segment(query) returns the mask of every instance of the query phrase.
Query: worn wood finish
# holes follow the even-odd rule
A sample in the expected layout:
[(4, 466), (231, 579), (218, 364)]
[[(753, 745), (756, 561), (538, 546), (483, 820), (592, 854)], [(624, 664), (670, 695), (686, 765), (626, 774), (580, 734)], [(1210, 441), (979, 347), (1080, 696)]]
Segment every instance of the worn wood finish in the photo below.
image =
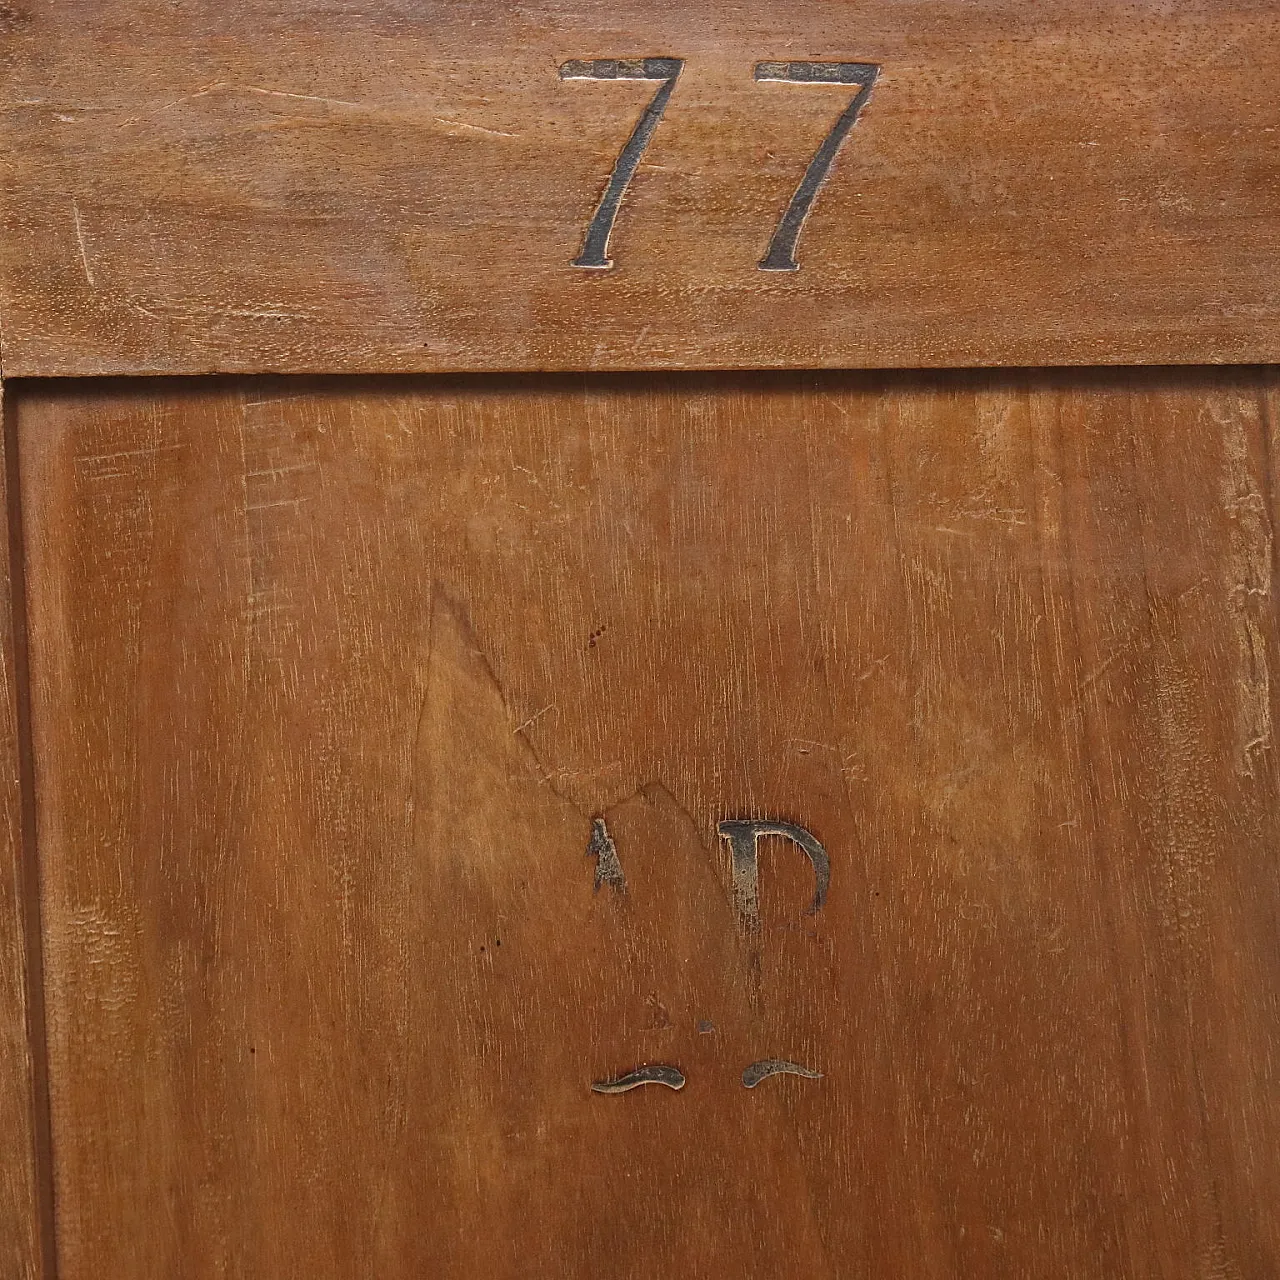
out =
[[(10, 572), (10, 532), (7, 522), (0, 521), (0, 1276), (8, 1280), (45, 1280), (41, 1253), (43, 1216), (36, 1153), (39, 1031), (29, 1014), (29, 991), (28, 938), (38, 941), (38, 903), (24, 854), (23, 810), (17, 708), (18, 682)], [(9, 477), (0, 465), (0, 505), (7, 509)]]
[[(1280, 1102), (1274, 550), (1275, 377), (1227, 374), (810, 376), (321, 383), (262, 381), (31, 388), (19, 409), (31, 594), (33, 716), (46, 913), (61, 1277), (191, 1276), (1265, 1277), (1280, 1270)], [(744, 936), (729, 907), (718, 819), (760, 815), (802, 822), (826, 844), (834, 869), (827, 907), (808, 918), (809, 864), (781, 843), (763, 853), (761, 935)], [(645, 1061), (679, 1065), (688, 1085), (599, 1097), (589, 1086)], [(593, 888), (591, 818), (606, 816), (627, 889)], [(787, 1057), (825, 1073), (740, 1085), (745, 1065)]]
[[(2, 17), (0, 291), (5, 366), (10, 375), (149, 372), (830, 367), (1265, 361), (1280, 360), (1280, 99), (1267, 89), (1280, 62), (1280, 16), (1271, 0), (1092, 0), (947, 2), (759, 0), (747, 6), (608, 0), (458, 3), (453, 0), (254, 0), (177, 6), (160, 0), (34, 0)], [(760, 272), (756, 266), (807, 162), (851, 96), (847, 88), (754, 82), (758, 60), (815, 58), (880, 63), (880, 79), (805, 227), (797, 274)], [(684, 58), (682, 76), (619, 212), (610, 273), (571, 267), (607, 175), (655, 83), (560, 81), (564, 60), (648, 55)]]

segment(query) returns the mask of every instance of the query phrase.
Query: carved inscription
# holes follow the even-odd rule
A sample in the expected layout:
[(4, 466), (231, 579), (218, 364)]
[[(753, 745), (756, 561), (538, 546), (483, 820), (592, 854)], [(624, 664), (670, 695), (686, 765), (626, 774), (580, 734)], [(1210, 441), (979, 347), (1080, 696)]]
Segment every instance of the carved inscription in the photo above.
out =
[(732, 862), (732, 883), (735, 909), (744, 928), (749, 932), (758, 932), (760, 924), (759, 907), (758, 840), (766, 836), (780, 836), (795, 843), (809, 857), (815, 871), (815, 894), (806, 913), (815, 914), (825, 903), (830, 881), (830, 861), (825, 849), (809, 831), (795, 824), (769, 820), (732, 820), (720, 822), (718, 833), (730, 843)]
[(788, 1060), (764, 1059), (752, 1063), (742, 1072), (742, 1083), (747, 1088), (754, 1088), (771, 1075), (782, 1074), (789, 1074), (808, 1079), (823, 1079), (822, 1073)]
[(639, 1067), (621, 1076), (607, 1080), (594, 1082), (591, 1087), (593, 1092), (605, 1094), (620, 1094), (648, 1084), (660, 1084), (677, 1091), (683, 1088), (686, 1082), (685, 1076), (678, 1067), (659, 1064)]
[(768, 271), (795, 271), (799, 269), (795, 256), (797, 243), (805, 221), (843, 143), (853, 127), (875, 84), (880, 69), (876, 64), (840, 62), (760, 62), (755, 68), (755, 81), (777, 81), (799, 84), (845, 84), (858, 86), (855, 93), (812, 158), (770, 241), (759, 268)]
[[(796, 248), (804, 223), (841, 147), (870, 96), (880, 70), (877, 64), (852, 62), (770, 61), (756, 64), (753, 78), (758, 82), (779, 82), (807, 85), (855, 85), (856, 92), (815, 153), (780, 220), (757, 267), (763, 271), (797, 272)], [(581, 249), (572, 266), (606, 271), (615, 265), (609, 255), (609, 242), (623, 197), (662, 118), (685, 63), (681, 58), (648, 57), (636, 59), (570, 60), (558, 69), (562, 80), (644, 80), (661, 82), (622, 149), (590, 222)]]
[[(724, 820), (717, 825), (718, 834), (729, 843), (732, 863), (731, 883), (735, 909), (741, 926), (749, 933), (759, 932), (758, 841), (765, 837), (780, 837), (797, 845), (809, 859), (815, 872), (815, 893), (806, 913), (815, 914), (825, 904), (830, 882), (830, 860), (824, 848), (812, 833), (797, 824), (771, 819)], [(605, 885), (618, 892), (625, 892), (625, 878), (616, 847), (603, 817), (594, 818), (586, 853), (596, 859), (594, 891)], [(660, 1084), (679, 1091), (687, 1081), (679, 1067), (665, 1064), (643, 1065), (620, 1076), (592, 1083), (592, 1092), (618, 1095), (648, 1084)], [(772, 1075), (789, 1074), (808, 1079), (822, 1079), (822, 1073), (790, 1060), (767, 1058), (750, 1063), (742, 1072), (741, 1081), (750, 1090)], [(698, 1033), (707, 1034), (715, 1029), (705, 1020), (698, 1022)]]
[(677, 58), (652, 57), (632, 60), (609, 59), (589, 61), (568, 61), (560, 67), (560, 78), (567, 80), (615, 80), (619, 79), (661, 81), (660, 86), (648, 104), (620, 153), (589, 225), (581, 250), (571, 265), (583, 268), (607, 270), (614, 265), (608, 254), (609, 242), (622, 199), (646, 149), (659, 125), (684, 64)]
[(603, 885), (616, 892), (626, 893), (626, 881), (616, 847), (603, 818), (597, 818), (593, 820), (591, 837), (586, 852), (596, 860), (594, 891), (598, 892)]
[[(717, 827), (718, 834), (729, 843), (731, 855), (731, 879), (734, 904), (739, 920), (748, 933), (759, 930), (759, 886), (758, 841), (765, 836), (782, 837), (797, 845), (809, 858), (815, 872), (815, 892), (806, 914), (815, 914), (825, 904), (831, 875), (829, 855), (811, 832), (796, 824), (770, 819), (722, 820)], [(626, 882), (618, 851), (602, 816), (593, 820), (586, 854), (596, 860), (594, 889), (597, 893), (603, 884), (616, 892), (626, 893)]]
[[(687, 1079), (679, 1067), (663, 1064), (641, 1066), (619, 1077), (592, 1082), (592, 1092), (610, 1095), (621, 1094), (648, 1084), (661, 1084), (677, 1092), (685, 1086)], [(742, 1072), (741, 1081), (745, 1088), (753, 1089), (770, 1075), (788, 1074), (807, 1079), (819, 1080), (823, 1078), (822, 1073), (792, 1061), (776, 1059), (762, 1059), (748, 1065)]]

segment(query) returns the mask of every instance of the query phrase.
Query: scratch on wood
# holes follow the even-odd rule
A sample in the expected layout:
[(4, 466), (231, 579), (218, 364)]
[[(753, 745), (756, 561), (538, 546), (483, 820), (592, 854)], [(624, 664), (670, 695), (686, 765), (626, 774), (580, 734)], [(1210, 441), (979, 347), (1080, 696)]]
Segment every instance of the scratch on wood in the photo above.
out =
[(244, 93), (295, 100), (315, 102), (328, 105), (367, 110), (373, 109), (370, 105), (347, 100), (299, 93), (249, 85), (240, 85), (223, 81), (215, 81), (197, 90), (162, 104), (151, 111), (129, 117), (116, 127), (123, 129), (144, 119), (150, 119), (182, 105), (220, 92), (231, 93)]
[(1098, 682), (1122, 655), (1123, 650), (1115, 650), (1079, 683), (1076, 693), (1077, 697), (1084, 694)]
[(79, 249), (79, 253), (86, 279), (90, 287), (96, 290), (96, 279), (90, 263), (79, 210), (77, 201), (73, 198), (71, 203), (76, 236)]
[(305, 313), (281, 310), (245, 308), (208, 308), (208, 314), (223, 315), (234, 318), (304, 320), (309, 318)]
[(513, 732), (517, 734), (525, 732), (540, 720), (545, 714), (554, 709), (555, 704), (551, 703), (535, 713), (517, 727)]
[(317, 95), (312, 95), (253, 86), (246, 86), (226, 85), (229, 90), (302, 101), (310, 101), (328, 105), (341, 106), (350, 108), (361, 109), (366, 105), (357, 102)]
[(494, 136), (509, 138), (518, 138), (520, 134), (489, 128), (464, 121), (439, 117), (433, 117), (434, 122), (447, 127), (452, 127)]

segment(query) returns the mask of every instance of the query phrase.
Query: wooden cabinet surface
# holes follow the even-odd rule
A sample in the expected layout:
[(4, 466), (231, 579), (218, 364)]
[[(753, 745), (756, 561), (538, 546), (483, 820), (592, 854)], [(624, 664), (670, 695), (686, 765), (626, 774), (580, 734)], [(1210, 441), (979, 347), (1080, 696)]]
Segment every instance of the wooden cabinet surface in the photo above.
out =
[(43, 0), (0, 12), (0, 320), (7, 511), (0, 654), (0, 1280), (845, 1277), (1266, 1280), (1280, 1275), (1280, 978), (1276, 413), (1280, 19), (1266, 4), (754, 3), (742, 7), (241, 0), (230, 6)]

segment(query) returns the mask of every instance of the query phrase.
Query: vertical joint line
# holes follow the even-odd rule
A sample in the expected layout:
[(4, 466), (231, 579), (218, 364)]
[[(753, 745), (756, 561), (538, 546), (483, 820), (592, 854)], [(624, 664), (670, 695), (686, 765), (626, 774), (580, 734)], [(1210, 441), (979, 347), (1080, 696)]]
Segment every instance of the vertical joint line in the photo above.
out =
[(14, 672), (13, 691), (19, 774), (20, 829), (18, 851), (18, 886), (25, 973), (26, 1035), (30, 1069), (32, 1153), (37, 1203), (37, 1239), (42, 1280), (57, 1280), (54, 1200), (55, 1193), (47, 1022), (45, 997), (41, 886), (37, 843), (28, 632), (28, 618), (19, 449), (18, 415), (12, 391), (0, 384), (0, 413), (3, 419), (10, 612)]

